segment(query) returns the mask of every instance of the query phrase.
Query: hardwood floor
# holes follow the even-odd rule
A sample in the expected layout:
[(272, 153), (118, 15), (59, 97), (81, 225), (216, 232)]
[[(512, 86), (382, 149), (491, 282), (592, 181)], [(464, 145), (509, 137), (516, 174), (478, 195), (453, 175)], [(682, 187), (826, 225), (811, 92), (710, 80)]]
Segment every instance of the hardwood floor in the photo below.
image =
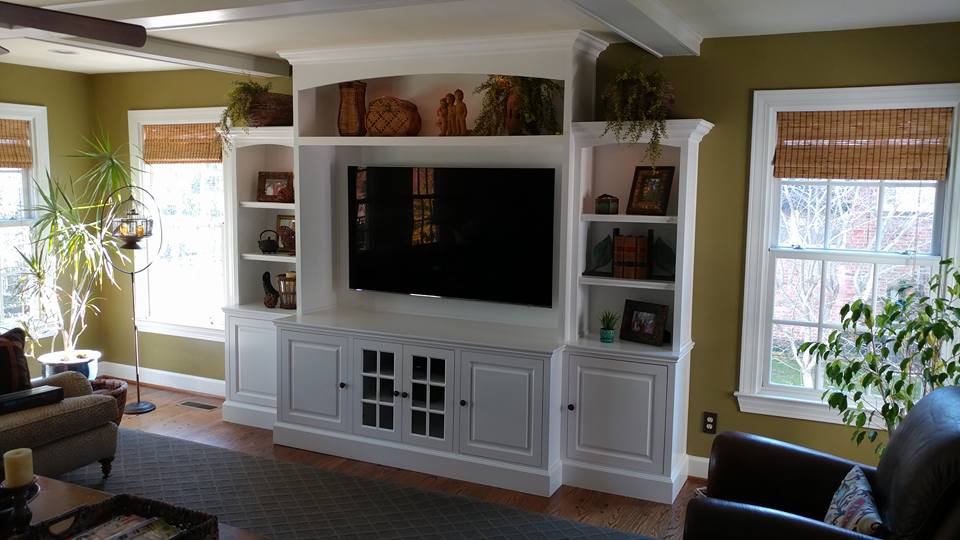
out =
[[(359, 476), (404, 484), (420, 488), (462, 495), (591, 524), (659, 538), (681, 539), (686, 505), (696, 488), (704, 485), (704, 480), (689, 479), (672, 506), (588, 490), (563, 486), (550, 498), (542, 497), (322, 454), (274, 445), (271, 431), (229, 423), (222, 420), (220, 407), (223, 399), (168, 389), (144, 386), (142, 390), (143, 399), (157, 404), (157, 411), (141, 416), (124, 415), (121, 427), (175, 437), (287, 462), (296, 463)], [(203, 410), (182, 405), (186, 400), (217, 406), (212, 410)], [(128, 400), (135, 400), (135, 385), (131, 382)]]

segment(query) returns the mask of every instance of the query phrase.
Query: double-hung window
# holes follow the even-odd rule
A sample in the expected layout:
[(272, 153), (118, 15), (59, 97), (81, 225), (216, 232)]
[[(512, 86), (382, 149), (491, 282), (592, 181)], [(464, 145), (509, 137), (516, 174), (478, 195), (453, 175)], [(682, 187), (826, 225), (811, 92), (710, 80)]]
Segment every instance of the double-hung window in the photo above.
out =
[[(162, 243), (159, 254), (146, 271), (136, 276), (137, 327), (142, 331), (217, 341), (223, 341), (223, 317), (221, 309), (226, 302), (225, 233), (225, 209), (224, 178), (220, 140), (215, 130), (221, 108), (129, 111), (131, 155), (135, 181), (151, 193), (159, 206)], [(145, 253), (153, 253), (156, 248), (149, 245), (157, 239), (150, 238)]]
[(797, 352), (801, 342), (825, 340), (840, 324), (840, 307), (857, 299), (877, 306), (905, 285), (925, 284), (943, 257), (956, 253), (957, 207), (955, 172), (957, 106), (960, 101), (960, 85), (925, 85), (919, 86), (821, 90), (759, 91), (754, 93), (754, 115), (739, 400), (742, 411), (836, 422), (841, 418), (820, 401), (824, 385), (822, 368), (811, 355)]
[(32, 305), (18, 292), (20, 279), (25, 269), (25, 264), (18, 250), (29, 254), (29, 232), (34, 219), (29, 209), (36, 203), (35, 180), (42, 186), (46, 186), (46, 175), (49, 169), (49, 154), (47, 138), (46, 107), (0, 103), (0, 244), (3, 248), (0, 252), (0, 327), (7, 328), (28, 324), (36, 336), (45, 334), (44, 321), (38, 319), (39, 306)]

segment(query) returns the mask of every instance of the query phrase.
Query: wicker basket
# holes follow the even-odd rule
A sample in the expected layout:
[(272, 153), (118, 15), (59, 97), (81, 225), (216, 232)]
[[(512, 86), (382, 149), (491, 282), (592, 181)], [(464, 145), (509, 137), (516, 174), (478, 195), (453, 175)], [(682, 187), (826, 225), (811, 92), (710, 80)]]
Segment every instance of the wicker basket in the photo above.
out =
[(341, 136), (362, 136), (366, 134), (365, 123), (365, 97), (366, 83), (358, 81), (340, 83), (340, 103), (338, 121), (338, 131)]
[(370, 102), (366, 118), (367, 135), (372, 136), (414, 136), (418, 134), (421, 128), (421, 120), (416, 104), (394, 97), (381, 97)]
[(250, 127), (275, 126), (293, 126), (293, 106), (292, 95), (267, 92), (255, 98), (251, 104), (247, 116), (247, 122)]

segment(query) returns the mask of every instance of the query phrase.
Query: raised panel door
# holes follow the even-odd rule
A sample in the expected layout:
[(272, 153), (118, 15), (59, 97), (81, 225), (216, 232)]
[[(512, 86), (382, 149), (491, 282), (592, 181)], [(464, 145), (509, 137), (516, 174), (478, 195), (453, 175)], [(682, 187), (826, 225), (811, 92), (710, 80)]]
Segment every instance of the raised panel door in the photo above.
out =
[(285, 421), (319, 428), (346, 431), (349, 426), (349, 410), (346, 397), (351, 393), (349, 373), (347, 369), (348, 340), (340, 336), (282, 331), (281, 336), (281, 372), (282, 382), (280, 419)]
[(228, 330), (228, 369), (230, 386), (228, 398), (236, 401), (269, 407), (276, 407), (277, 383), (277, 332), (272, 322), (258, 319), (235, 317), (229, 317), (227, 326)]

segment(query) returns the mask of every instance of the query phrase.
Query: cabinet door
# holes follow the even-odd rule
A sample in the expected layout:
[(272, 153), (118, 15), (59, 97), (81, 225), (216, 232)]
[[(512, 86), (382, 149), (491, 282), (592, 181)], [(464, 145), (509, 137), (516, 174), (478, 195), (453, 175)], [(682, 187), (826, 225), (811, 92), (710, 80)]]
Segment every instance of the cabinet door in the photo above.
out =
[(354, 345), (355, 352), (354, 363), (355, 380), (359, 381), (357, 392), (353, 393), (354, 434), (393, 440), (401, 440), (400, 418), (401, 400), (400, 394), (401, 354), (401, 345), (389, 343), (357, 340)]
[(403, 416), (403, 441), (412, 444), (449, 451), (453, 450), (453, 396), (455, 384), (454, 373), (454, 351), (403, 345), (403, 391), (409, 395), (404, 401)]
[(345, 431), (349, 430), (349, 410), (346, 397), (351, 393), (348, 365), (348, 340), (340, 336), (281, 331), (280, 347), (281, 403), (280, 417), (282, 421), (325, 429)]
[(227, 320), (227, 365), (228, 399), (240, 402), (269, 407), (276, 407), (277, 383), (277, 331), (272, 321), (258, 319), (229, 316)]
[(570, 402), (568, 406), (567, 455), (572, 459), (624, 468), (640, 472), (663, 473), (665, 436), (667, 377), (667, 366), (577, 356), (572, 355), (568, 364), (568, 394)]
[(461, 453), (534, 466), (542, 465), (542, 443), (543, 385), (544, 359), (463, 351), (461, 355), (460, 370), (460, 405), (459, 449)]

